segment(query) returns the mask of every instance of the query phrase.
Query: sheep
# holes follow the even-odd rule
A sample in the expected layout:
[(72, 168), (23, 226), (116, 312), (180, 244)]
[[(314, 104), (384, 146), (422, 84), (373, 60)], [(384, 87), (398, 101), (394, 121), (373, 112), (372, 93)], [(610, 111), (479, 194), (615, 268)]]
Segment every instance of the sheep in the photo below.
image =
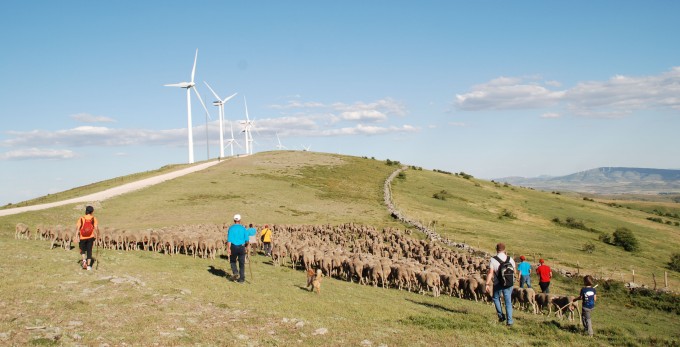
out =
[(15, 227), (15, 239), (29, 239), (30, 237), (30, 231), (29, 226), (23, 223), (17, 223)]
[(573, 296), (559, 296), (552, 298), (551, 303), (555, 306), (556, 310), (556, 315), (562, 319), (565, 312), (569, 321), (574, 321), (574, 310), (578, 311), (577, 305), (574, 301), (575, 297)]
[(548, 308), (548, 315), (552, 314), (552, 300), (554, 296), (550, 294), (544, 293), (537, 293), (535, 296), (535, 301), (540, 312), (542, 313), (542, 311), (546, 308)]

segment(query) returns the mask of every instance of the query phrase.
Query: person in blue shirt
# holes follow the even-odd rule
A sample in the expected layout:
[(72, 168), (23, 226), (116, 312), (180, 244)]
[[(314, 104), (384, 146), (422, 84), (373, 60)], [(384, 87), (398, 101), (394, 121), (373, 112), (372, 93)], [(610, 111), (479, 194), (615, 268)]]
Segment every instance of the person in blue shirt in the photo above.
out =
[[(233, 216), (234, 223), (228, 228), (227, 239), (227, 254), (228, 254), (233, 275), (232, 279), (241, 283), (245, 283), (245, 267), (246, 249), (248, 241), (248, 233), (245, 227), (241, 223), (241, 216), (237, 214)], [(236, 264), (238, 260), (238, 269)]]
[(517, 270), (518, 270), (520, 275), (519, 278), (519, 287), (522, 288), (525, 282), (528, 288), (532, 288), (531, 285), (530, 275), (531, 271), (531, 265), (528, 261), (527, 263), (525, 256), (521, 255), (520, 257), (521, 263), (518, 265)]
[(256, 246), (257, 240), (256, 241), (257, 228), (254, 227), (252, 223), (250, 223), (247, 229), (248, 239), (248, 244), (247, 251), (246, 251), (248, 259), (250, 257), (252, 250), (251, 248)]
[(589, 336), (593, 337), (593, 331), (591, 317), (592, 310), (594, 309), (595, 303), (597, 299), (596, 290), (593, 286), (594, 280), (592, 276), (588, 275), (584, 277), (584, 287), (581, 289), (579, 297), (575, 298), (573, 301), (583, 300), (581, 317), (584, 328)]

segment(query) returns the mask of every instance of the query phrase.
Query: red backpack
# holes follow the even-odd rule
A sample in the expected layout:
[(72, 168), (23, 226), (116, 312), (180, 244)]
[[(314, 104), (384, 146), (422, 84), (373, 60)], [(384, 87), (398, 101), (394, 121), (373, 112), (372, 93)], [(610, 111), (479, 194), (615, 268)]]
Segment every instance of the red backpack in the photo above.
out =
[(89, 220), (83, 217), (82, 220), (82, 224), (80, 230), (80, 234), (82, 238), (88, 238), (92, 236), (94, 229), (94, 217), (90, 219)]

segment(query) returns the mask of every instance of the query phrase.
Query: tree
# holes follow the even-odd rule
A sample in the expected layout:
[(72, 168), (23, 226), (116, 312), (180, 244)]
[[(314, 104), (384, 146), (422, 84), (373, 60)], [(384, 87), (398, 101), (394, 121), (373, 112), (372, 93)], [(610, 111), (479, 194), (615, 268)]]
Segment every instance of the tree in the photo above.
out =
[(639, 249), (639, 245), (638, 241), (632, 231), (624, 227), (621, 227), (616, 229), (612, 236), (613, 236), (613, 244), (618, 246), (622, 246), (625, 250), (630, 252), (635, 251)]

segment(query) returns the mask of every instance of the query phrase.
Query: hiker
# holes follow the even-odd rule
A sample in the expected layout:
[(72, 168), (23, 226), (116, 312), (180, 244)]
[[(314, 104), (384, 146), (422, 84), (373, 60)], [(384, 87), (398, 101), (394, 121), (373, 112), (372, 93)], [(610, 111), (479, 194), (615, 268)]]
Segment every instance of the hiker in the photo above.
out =
[(550, 293), (549, 289), (550, 283), (552, 276), (552, 271), (550, 267), (546, 265), (544, 259), (539, 259), (539, 265), (536, 269), (536, 272), (539, 277), (539, 285), (541, 289), (542, 293)]
[[(241, 216), (237, 213), (233, 218), (234, 223), (228, 228), (227, 239), (227, 253), (229, 257), (232, 273), (233, 273), (232, 280), (241, 283), (245, 283), (245, 265), (246, 251), (248, 236), (246, 229), (241, 223)], [(238, 269), (236, 264), (238, 260)]]
[(531, 285), (531, 279), (530, 275), (531, 271), (531, 264), (527, 261), (526, 260), (525, 256), (521, 255), (520, 258), (521, 261), (517, 268), (518, 271), (520, 276), (519, 281), (519, 287), (522, 289), (525, 282), (528, 288), (532, 288)]
[(256, 247), (257, 243), (257, 236), (256, 238), (257, 232), (257, 228), (254, 227), (252, 223), (250, 223), (247, 229), (248, 241), (247, 254), (249, 258), (253, 250), (252, 248)]
[(93, 206), (86, 206), (85, 215), (80, 217), (77, 222), (77, 227), (79, 239), (79, 247), (82, 258), (81, 264), (83, 269), (90, 270), (92, 269), (92, 251), (95, 240), (98, 234), (98, 220), (93, 216), (94, 210)]
[(265, 256), (271, 256), (271, 240), (272, 232), (269, 228), (267, 224), (265, 224), (264, 227), (261, 232), (261, 240), (264, 246), (264, 252)]
[[(513, 325), (512, 310), (512, 305), (511, 298), (513, 289), (515, 269), (515, 261), (505, 253), (505, 243), (498, 243), (496, 246), (497, 255), (491, 258), (488, 273), (486, 279), (486, 291), (489, 292), (493, 283), (493, 299), (496, 310), (498, 316), (499, 322), (505, 322), (509, 326)], [(501, 292), (504, 298), (506, 314), (503, 314), (500, 299)]]
[(594, 282), (593, 276), (588, 275), (584, 277), (584, 287), (581, 289), (579, 297), (575, 298), (573, 301), (575, 302), (583, 299), (581, 318), (584, 329), (591, 338), (593, 335), (593, 331), (591, 319), (591, 314), (597, 299), (596, 290), (593, 286)]

